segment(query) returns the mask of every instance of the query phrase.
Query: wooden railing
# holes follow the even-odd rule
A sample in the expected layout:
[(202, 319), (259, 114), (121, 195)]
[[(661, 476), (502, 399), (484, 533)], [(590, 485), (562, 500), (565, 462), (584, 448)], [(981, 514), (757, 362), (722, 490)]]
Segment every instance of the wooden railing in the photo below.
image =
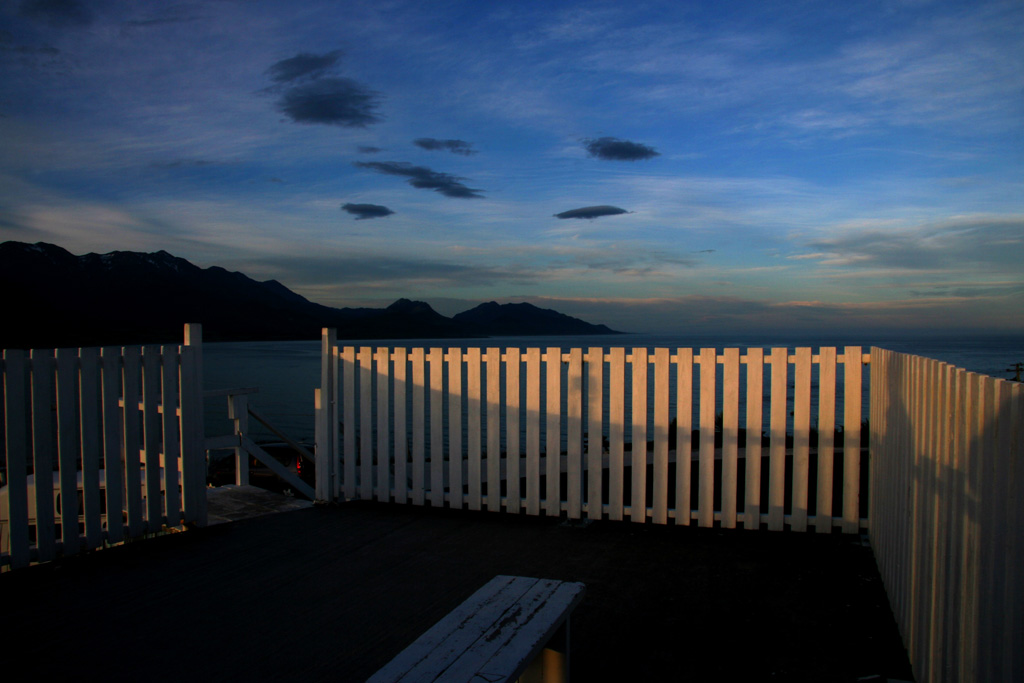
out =
[(35, 561), (44, 561), (189, 523), (206, 524), (200, 325), (187, 325), (184, 346), (4, 351), (2, 413), (5, 478), (0, 504), (0, 566), (21, 567)]
[(918, 681), (1024, 681), (1024, 405), (1024, 384), (976, 374), (938, 361), (873, 348), (871, 363), (871, 544)]
[(857, 347), (794, 350), (637, 349), (426, 349), (338, 347), (331, 330), (324, 330), (321, 388), (317, 392), (317, 498), (326, 500), (363, 499), (520, 513), (689, 525), (755, 528), (857, 532), (867, 524), (861, 509), (863, 366), (870, 359)]
[(232, 423), (232, 433), (218, 436), (207, 437), (205, 441), (205, 451), (230, 450), (234, 451), (235, 485), (249, 485), (249, 460), (250, 456), (270, 470), (277, 477), (309, 500), (316, 498), (314, 489), (251, 439), (249, 417), (253, 418), (274, 434), (300, 457), (315, 465), (315, 457), (302, 445), (295, 441), (272, 425), (269, 420), (251, 406), (248, 399), (249, 395), (259, 392), (257, 388), (235, 388), (204, 391), (204, 399), (225, 397), (228, 405), (228, 417)]

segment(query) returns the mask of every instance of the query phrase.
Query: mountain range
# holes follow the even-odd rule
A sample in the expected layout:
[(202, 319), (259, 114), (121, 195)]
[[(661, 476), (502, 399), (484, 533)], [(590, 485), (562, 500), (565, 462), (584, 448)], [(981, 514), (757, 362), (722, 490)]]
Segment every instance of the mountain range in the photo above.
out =
[(596, 325), (527, 303), (509, 304), (485, 303), (449, 318), (436, 312), (426, 303), (402, 298), (386, 308), (334, 308), (311, 302), (273, 279), (261, 282), (219, 267), (202, 268), (164, 251), (149, 253), (122, 251), (77, 256), (58, 246), (41, 242), (33, 244), (10, 241), (0, 244), (0, 297), (4, 310), (0, 336), (0, 348), (48, 348), (67, 346), (180, 342), (185, 322), (202, 322), (204, 340), (213, 341), (317, 339), (323, 327), (336, 327), (340, 339), (454, 338), (498, 336), (615, 334), (606, 325)]

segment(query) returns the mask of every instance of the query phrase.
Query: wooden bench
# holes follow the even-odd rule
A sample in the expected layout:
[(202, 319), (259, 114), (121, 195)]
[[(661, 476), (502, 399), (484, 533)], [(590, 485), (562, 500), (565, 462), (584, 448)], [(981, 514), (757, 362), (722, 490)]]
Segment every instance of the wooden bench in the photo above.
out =
[(497, 576), (427, 631), (368, 680), (373, 683), (389, 683), (397, 681), (446, 681), (456, 683), (464, 681), (515, 681), (526, 672), (522, 680), (568, 681), (569, 615), (582, 599), (585, 589), (583, 584), (522, 577)]

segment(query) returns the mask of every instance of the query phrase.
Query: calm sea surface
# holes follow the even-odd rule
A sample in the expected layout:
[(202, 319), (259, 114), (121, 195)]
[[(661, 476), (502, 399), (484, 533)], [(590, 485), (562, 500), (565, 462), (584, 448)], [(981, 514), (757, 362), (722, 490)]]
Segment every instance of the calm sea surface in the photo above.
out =
[[(1024, 339), (916, 340), (889, 340), (882, 338), (848, 340), (770, 337), (749, 338), (735, 337), (706, 338), (677, 335), (626, 335), (535, 337), (498, 337), (487, 339), (426, 339), (376, 342), (361, 340), (351, 343), (356, 346), (423, 347), (576, 348), (602, 347), (691, 348), (760, 348), (809, 346), (816, 349), (822, 346), (842, 347), (848, 343), (862, 346), (866, 353), (873, 345), (936, 359), (973, 371), (1002, 378), (1014, 377), (1010, 367), (1024, 360)], [(207, 390), (246, 387), (258, 388), (258, 393), (250, 396), (251, 403), (279, 429), (296, 439), (311, 443), (314, 437), (314, 389), (318, 386), (320, 367), (320, 345), (318, 341), (281, 342), (204, 343), (204, 383)], [(206, 400), (207, 435), (229, 433), (225, 398), (210, 398)], [(277, 439), (253, 420), (251, 427), (256, 441)]]

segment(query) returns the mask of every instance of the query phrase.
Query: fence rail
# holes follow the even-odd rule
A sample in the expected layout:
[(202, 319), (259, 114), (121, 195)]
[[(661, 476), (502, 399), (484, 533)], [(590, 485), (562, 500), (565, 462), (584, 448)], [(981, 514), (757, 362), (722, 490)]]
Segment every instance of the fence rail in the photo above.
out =
[(18, 567), (103, 546), (189, 522), (205, 523), (205, 467), (203, 454), (200, 327), (186, 326), (186, 344), (178, 346), (3, 351), (2, 441), (5, 480), (0, 503), (0, 564)]
[[(526, 349), (338, 347), (332, 331), (324, 331), (321, 387), (317, 393), (317, 497), (321, 499), (362, 499), (522, 513), (689, 525), (755, 528), (857, 532), (866, 524), (861, 505), (863, 368), (869, 358), (858, 348), (810, 350), (714, 349)], [(841, 391), (842, 415), (837, 415), (837, 386)]]
[(871, 364), (871, 544), (917, 678), (922, 681), (1022, 680), (1024, 673), (1024, 509), (1024, 385), (973, 373), (941, 362), (873, 348)]

